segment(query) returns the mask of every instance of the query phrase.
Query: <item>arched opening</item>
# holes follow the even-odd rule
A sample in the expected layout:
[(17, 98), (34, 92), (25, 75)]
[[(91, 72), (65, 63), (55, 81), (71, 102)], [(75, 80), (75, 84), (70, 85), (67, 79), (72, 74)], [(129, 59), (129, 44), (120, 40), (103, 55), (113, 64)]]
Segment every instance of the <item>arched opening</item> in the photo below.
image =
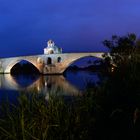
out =
[(31, 63), (25, 60), (23, 60), (17, 63), (11, 68), (10, 72), (12, 75), (23, 74), (39, 74), (40, 73), (38, 69)]
[(61, 57), (58, 57), (57, 60), (58, 63), (62, 62), (61, 61)]
[(51, 50), (50, 49), (49, 54), (54, 54), (54, 52), (55, 51)]
[(100, 80), (98, 74), (98, 72), (100, 65), (95, 65), (94, 61), (101, 60), (98, 58), (93, 57), (95, 56), (84, 56), (86, 57), (82, 57), (78, 59), (76, 59), (70, 63), (69, 62), (68, 66), (64, 72), (64, 75), (66, 79), (67, 80), (71, 83), (77, 87), (79, 88), (77, 89), (84, 90), (92, 87), (93, 88)]
[(101, 59), (99, 58), (97, 58), (93, 56), (84, 56), (86, 57), (82, 57), (72, 62), (70, 63), (72, 64), (68, 64), (70, 65), (66, 68), (65, 72), (71, 70), (69, 71), (73, 70), (71, 71), (85, 70), (89, 70), (94, 71), (98, 69), (99, 66), (100, 68), (100, 65), (99, 65), (101, 61)]
[(27, 87), (33, 84), (38, 78), (40, 73), (38, 69), (31, 63), (25, 60), (22, 60), (18, 62), (11, 68), (10, 72), (11, 74), (14, 78), (14, 79), (19, 87), (24, 88), (22, 87)]
[(47, 59), (47, 65), (51, 65), (52, 64), (52, 60), (49, 56)]

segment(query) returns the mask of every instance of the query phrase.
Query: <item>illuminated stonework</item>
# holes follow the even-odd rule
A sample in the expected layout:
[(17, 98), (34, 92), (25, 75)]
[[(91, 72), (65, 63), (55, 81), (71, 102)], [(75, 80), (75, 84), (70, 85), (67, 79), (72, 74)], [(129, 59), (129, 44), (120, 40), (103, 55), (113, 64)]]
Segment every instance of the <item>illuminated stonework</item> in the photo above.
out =
[(44, 54), (58, 54), (62, 53), (62, 48), (57, 47), (53, 41), (51, 40), (50, 39), (47, 43), (47, 47), (45, 48), (44, 49)]
[(15, 57), (5, 58), (1, 58), (0, 61), (1, 65), (0, 66), (0, 74), (7, 73), (11, 73), (11, 69), (14, 68), (12, 67), (23, 60), (25, 60), (29, 62), (35, 66), (39, 71), (40, 73), (45, 74), (62, 74), (67, 68), (70, 65), (81, 58), (87, 57), (91, 57), (91, 56), (103, 59), (105, 58), (103, 56), (104, 52), (92, 52), (90, 53), (58, 53), (51, 55), (53, 54), (42, 55), (41, 53), (41, 55), (23, 56)]

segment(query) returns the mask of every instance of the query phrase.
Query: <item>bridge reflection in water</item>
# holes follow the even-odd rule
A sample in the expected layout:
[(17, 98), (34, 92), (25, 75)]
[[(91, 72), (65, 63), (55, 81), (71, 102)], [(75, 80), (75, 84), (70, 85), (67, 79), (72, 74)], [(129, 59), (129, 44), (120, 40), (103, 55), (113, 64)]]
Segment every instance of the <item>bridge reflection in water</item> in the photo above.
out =
[[(0, 75), (0, 89), (10, 90), (23, 91), (31, 93), (35, 92), (45, 94), (46, 98), (47, 99), (48, 99), (50, 94), (58, 94), (72, 96), (76, 96), (81, 94), (81, 91), (73, 85), (68, 82), (61, 74), (61, 76), (59, 75), (37, 76), (35, 76), (31, 75), (27, 77), (25, 75), (13, 76), (9, 74), (3, 74), (5, 75)], [(25, 79), (26, 78), (26, 81)]]

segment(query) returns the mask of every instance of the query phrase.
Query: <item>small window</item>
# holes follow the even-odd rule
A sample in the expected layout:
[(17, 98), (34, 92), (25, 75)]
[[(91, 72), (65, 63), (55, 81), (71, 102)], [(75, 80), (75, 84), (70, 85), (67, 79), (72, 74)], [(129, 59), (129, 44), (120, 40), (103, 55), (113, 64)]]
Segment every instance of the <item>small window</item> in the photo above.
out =
[(58, 57), (57, 62), (60, 63), (61, 61), (61, 57)]
[(48, 65), (52, 64), (52, 60), (49, 56), (47, 60), (47, 65)]

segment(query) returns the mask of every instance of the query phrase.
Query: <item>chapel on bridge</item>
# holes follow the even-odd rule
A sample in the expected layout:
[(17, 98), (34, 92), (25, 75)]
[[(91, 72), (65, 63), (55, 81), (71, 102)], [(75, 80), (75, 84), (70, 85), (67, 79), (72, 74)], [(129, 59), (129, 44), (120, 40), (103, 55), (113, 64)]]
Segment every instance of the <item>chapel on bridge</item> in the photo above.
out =
[(57, 47), (54, 42), (55, 41), (50, 40), (47, 42), (47, 46), (48, 47), (44, 48), (44, 54), (55, 54), (62, 53), (62, 48)]

